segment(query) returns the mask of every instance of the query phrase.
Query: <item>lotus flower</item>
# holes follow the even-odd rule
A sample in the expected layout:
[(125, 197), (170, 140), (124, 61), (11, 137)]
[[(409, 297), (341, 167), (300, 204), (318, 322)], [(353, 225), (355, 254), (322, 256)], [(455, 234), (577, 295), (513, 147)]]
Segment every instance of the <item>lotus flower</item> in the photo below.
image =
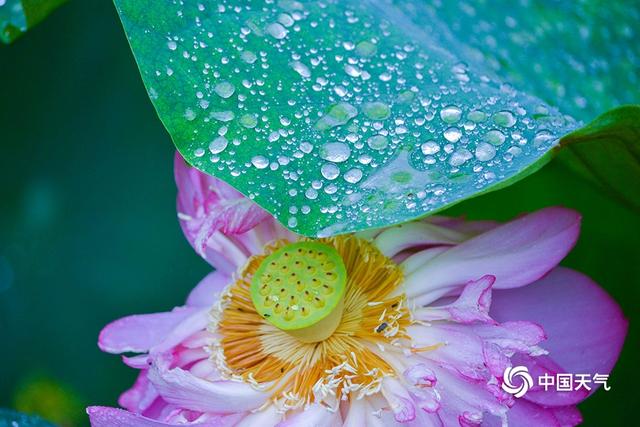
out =
[(557, 265), (574, 246), (579, 234), (581, 215), (569, 209), (550, 207), (503, 224), (436, 217), (361, 234), (312, 239), (294, 235), (249, 200), (220, 181), (192, 169), (178, 156), (175, 165), (180, 223), (190, 243), (215, 269), (192, 290), (185, 304), (169, 312), (125, 317), (106, 326), (99, 336), (99, 348), (110, 353), (136, 353), (122, 358), (127, 365), (140, 371), (134, 386), (119, 397), (122, 408), (90, 407), (88, 411), (93, 427), (114, 426), (401, 426), (568, 426), (582, 422), (576, 405), (595, 391), (595, 387), (563, 392), (543, 389), (536, 383), (519, 399), (503, 389), (505, 369), (523, 366), (536, 380), (545, 373), (608, 374), (615, 364), (628, 328), (619, 306), (598, 285), (582, 274)]

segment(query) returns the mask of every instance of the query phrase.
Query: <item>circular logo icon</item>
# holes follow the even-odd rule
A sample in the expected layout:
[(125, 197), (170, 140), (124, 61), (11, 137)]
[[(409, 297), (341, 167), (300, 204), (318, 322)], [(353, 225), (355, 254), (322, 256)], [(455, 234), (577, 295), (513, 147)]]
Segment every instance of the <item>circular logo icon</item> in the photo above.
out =
[(533, 386), (533, 377), (529, 374), (527, 366), (516, 366), (514, 367), (507, 367), (504, 372), (502, 388), (505, 392), (513, 395), (517, 398), (524, 396), (529, 389)]

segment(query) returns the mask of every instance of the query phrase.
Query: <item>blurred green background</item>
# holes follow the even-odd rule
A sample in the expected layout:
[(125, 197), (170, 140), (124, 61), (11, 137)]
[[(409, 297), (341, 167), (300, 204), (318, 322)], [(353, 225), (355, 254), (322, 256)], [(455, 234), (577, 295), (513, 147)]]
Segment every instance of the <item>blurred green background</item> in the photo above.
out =
[[(175, 213), (175, 187), (172, 174), (172, 144), (149, 103), (112, 3), (75, 1), (68, 4), (12, 46), (0, 46), (0, 343), (0, 405), (40, 414), (65, 426), (88, 425), (83, 407), (88, 404), (116, 405), (117, 395), (132, 383), (135, 372), (123, 365), (118, 357), (101, 353), (95, 345), (100, 328), (109, 321), (127, 314), (167, 310), (182, 302), (189, 290), (209, 271), (207, 264), (194, 254), (179, 229)], [(609, 392), (600, 391), (581, 405), (587, 426), (626, 426), (637, 402), (639, 346), (637, 325), (640, 277), (640, 223), (638, 215), (618, 205), (555, 162), (532, 177), (508, 189), (454, 207), (449, 213), (476, 218), (508, 219), (520, 213), (559, 203), (580, 210), (584, 216), (582, 238), (564, 264), (589, 274), (619, 301), (632, 324), (620, 361), (611, 376)]]

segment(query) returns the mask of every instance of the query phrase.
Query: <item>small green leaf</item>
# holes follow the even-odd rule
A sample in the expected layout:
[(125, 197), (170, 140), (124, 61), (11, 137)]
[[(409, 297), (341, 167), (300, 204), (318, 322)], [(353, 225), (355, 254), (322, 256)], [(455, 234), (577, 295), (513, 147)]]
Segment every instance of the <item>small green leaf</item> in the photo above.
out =
[(0, 40), (6, 43), (11, 43), (30, 28), (34, 26), (41, 21), (55, 9), (67, 0), (0, 0)]
[(588, 125), (562, 138), (560, 145), (563, 149), (560, 154), (559, 159), (565, 163), (575, 171), (597, 183), (610, 195), (616, 198), (634, 210), (640, 211), (640, 105), (629, 105), (612, 110), (600, 116)]
[(150, 0), (114, 0), (150, 96), (159, 115), (182, 155), (195, 167), (226, 180), (276, 216), (284, 224), (304, 235), (329, 235), (388, 225), (415, 219), (523, 176), (548, 161), (550, 151), (559, 138), (577, 127), (577, 122), (539, 100), (507, 85), (442, 37), (442, 33), (415, 21), (399, 7), (384, 1), (248, 1), (236, 6), (190, 2), (158, 2)]
[(0, 408), (0, 427), (55, 427), (55, 425), (42, 419), (39, 417), (20, 413), (10, 410)]

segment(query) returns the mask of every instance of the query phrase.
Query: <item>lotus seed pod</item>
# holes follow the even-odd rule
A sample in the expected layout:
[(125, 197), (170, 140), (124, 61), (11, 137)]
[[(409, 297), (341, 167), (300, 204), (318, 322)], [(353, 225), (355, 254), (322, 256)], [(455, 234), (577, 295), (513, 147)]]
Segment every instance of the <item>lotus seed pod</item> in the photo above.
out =
[(333, 333), (340, 320), (347, 279), (346, 266), (336, 249), (326, 244), (312, 241), (302, 241), (284, 246), (265, 258), (253, 276), (250, 289), (252, 301), (258, 313), (273, 325), (303, 341), (313, 342), (325, 339)]

